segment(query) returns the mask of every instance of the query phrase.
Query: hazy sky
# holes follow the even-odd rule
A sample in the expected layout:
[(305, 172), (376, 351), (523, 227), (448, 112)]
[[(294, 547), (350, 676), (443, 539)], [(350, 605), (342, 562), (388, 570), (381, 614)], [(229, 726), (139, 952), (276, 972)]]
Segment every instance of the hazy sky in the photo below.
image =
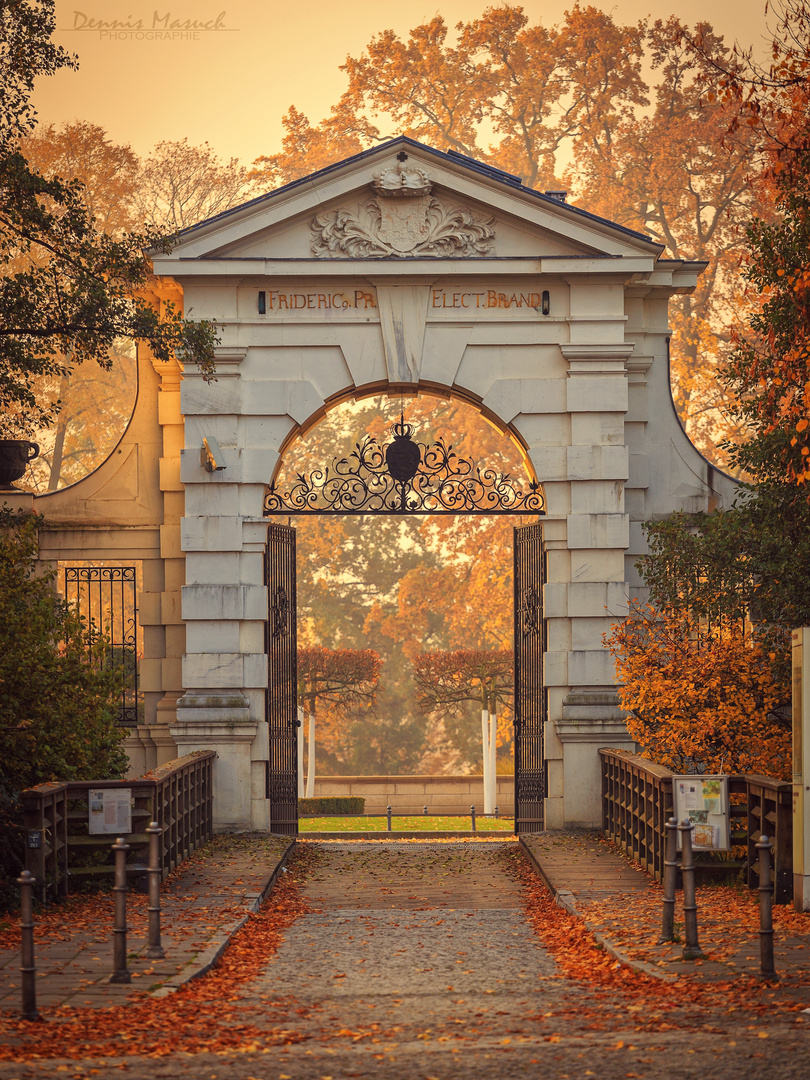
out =
[[(374, 33), (391, 28), (404, 37), (415, 26), (441, 11), (449, 25), (481, 15), (487, 0), (396, 0), (392, 5), (375, 0), (299, 0), (56, 0), (57, 42), (79, 55), (80, 69), (40, 81), (35, 96), (41, 120), (57, 122), (79, 118), (102, 125), (116, 142), (129, 143), (137, 153), (146, 154), (157, 141), (187, 138), (194, 144), (208, 141), (222, 157), (234, 156), (249, 164), (255, 157), (280, 150), (281, 117), (293, 103), (315, 124), (326, 115), (346, 85), (339, 67), (348, 54), (358, 56)], [(615, 3), (593, 3), (611, 12), (617, 22), (630, 23), (648, 15), (663, 18), (675, 12), (690, 25), (707, 17), (727, 40), (762, 48), (765, 27), (764, 0), (681, 0), (670, 5), (657, 0), (619, 0)], [(533, 22), (557, 23), (572, 0), (526, 0), (522, 6)], [(160, 39), (149, 31), (189, 20), (209, 20), (214, 28), (191, 35)], [(98, 30), (99, 21), (133, 25), (132, 32)]]

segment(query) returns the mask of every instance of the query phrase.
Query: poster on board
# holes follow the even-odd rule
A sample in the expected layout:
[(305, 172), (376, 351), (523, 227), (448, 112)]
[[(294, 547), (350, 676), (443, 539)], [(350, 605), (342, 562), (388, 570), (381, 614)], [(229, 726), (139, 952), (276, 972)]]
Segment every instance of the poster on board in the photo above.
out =
[[(694, 825), (692, 844), (694, 850), (725, 851), (730, 849), (729, 805), (728, 796), (728, 777), (724, 775), (691, 775), (687, 776), (673, 776), (674, 815), (680, 823), (687, 819)], [(678, 836), (678, 848), (682, 847)]]
[(91, 789), (88, 794), (89, 834), (112, 834), (120, 836), (130, 833), (132, 829), (131, 789)]

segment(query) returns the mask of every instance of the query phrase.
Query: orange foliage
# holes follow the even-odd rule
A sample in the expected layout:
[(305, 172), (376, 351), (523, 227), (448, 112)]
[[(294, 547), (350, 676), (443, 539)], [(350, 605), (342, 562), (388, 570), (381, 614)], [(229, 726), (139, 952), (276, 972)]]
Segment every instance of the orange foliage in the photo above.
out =
[(574, 3), (556, 25), (532, 21), (521, 6), (487, 6), (479, 17), (452, 26), (436, 14), (401, 37), (391, 28), (374, 35), (360, 54), (346, 58), (347, 88), (327, 119), (315, 126), (293, 107), (285, 117), (284, 152), (255, 162), (265, 180), (280, 183), (304, 176), (399, 133), (446, 151), (457, 151), (517, 175), (526, 186), (541, 190), (569, 188), (572, 200), (587, 210), (647, 234), (667, 248), (667, 257), (708, 263), (693, 294), (673, 298), (672, 381), (676, 406), (691, 438), (713, 460), (728, 464), (720, 439), (738, 440), (741, 427), (728, 417), (730, 394), (715, 376), (756, 297), (745, 297), (739, 271), (745, 250), (745, 226), (753, 216), (770, 220), (773, 200), (766, 186), (751, 184), (764, 139), (760, 126), (740, 123), (740, 101), (718, 89), (722, 70), (738, 70), (738, 60), (706, 21), (690, 32), (701, 48), (692, 45), (688, 29), (676, 16), (624, 25), (597, 6)]
[(789, 778), (791, 763), (791, 732), (775, 712), (784, 698), (784, 689), (778, 685), (772, 670), (773, 654), (766, 654), (761, 645), (741, 628), (725, 626), (706, 632), (690, 614), (674, 609), (661, 612), (647, 604), (633, 603), (629, 618), (615, 625), (605, 643), (615, 658), (621, 703), (628, 712), (628, 732), (640, 744), (642, 755), (678, 772), (756, 772), (783, 779)]
[(336, 649), (315, 646), (298, 649), (298, 687), (299, 705), (311, 716), (319, 715), (319, 738), (322, 748), (332, 752), (339, 748), (344, 737), (347, 717), (373, 707), (378, 694), (381, 666), (381, 657), (375, 650)]

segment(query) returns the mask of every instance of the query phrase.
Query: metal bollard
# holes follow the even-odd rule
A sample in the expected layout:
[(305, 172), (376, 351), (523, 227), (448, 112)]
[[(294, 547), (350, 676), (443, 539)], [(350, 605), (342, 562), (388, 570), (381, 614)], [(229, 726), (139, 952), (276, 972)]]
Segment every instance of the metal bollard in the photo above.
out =
[(148, 867), (149, 887), (148, 928), (148, 947), (145, 954), (148, 959), (162, 959), (165, 955), (161, 942), (161, 923), (160, 890), (162, 871), (160, 852), (160, 838), (162, 831), (157, 822), (151, 821), (146, 831), (149, 836), (149, 863)]
[(390, 832), (392, 831), (392, 809), (390, 805), (387, 808), (387, 831)]
[(470, 812), (471, 810), (471, 829), (474, 833), (476, 830), (476, 810), (475, 805), (471, 805)]
[(685, 942), (682, 952), (683, 958), (687, 960), (702, 958), (704, 955), (698, 943), (697, 911), (695, 888), (695, 870), (692, 849), (692, 834), (694, 827), (690, 821), (684, 820), (678, 828), (681, 835), (685, 933)]
[(112, 846), (115, 856), (115, 912), (113, 934), (113, 971), (109, 979), (110, 983), (131, 983), (131, 975), (127, 968), (127, 954), (126, 895), (127, 891), (126, 872), (126, 857), (130, 847), (120, 836)]
[(36, 881), (28, 870), (21, 872), (21, 877), (17, 879), (21, 895), (21, 929), (22, 933), (21, 950), (21, 990), (22, 994), (21, 1011), (24, 1019), (34, 1021), (40, 1019), (36, 1004), (36, 970), (34, 960), (33, 887)]
[(663, 887), (664, 891), (662, 933), (659, 943), (669, 942), (675, 940), (674, 929), (674, 916), (676, 900), (677, 850), (677, 833), (678, 827), (677, 818), (673, 816), (668, 819), (665, 826), (665, 853)]
[(426, 804), (424, 807), (423, 805), (423, 815), (426, 816), (428, 815), (428, 808)]
[(497, 819), (499, 815), (499, 809), (497, 805), (495, 805), (494, 808), (494, 818)]
[(758, 869), (760, 905), (760, 975), (762, 979), (773, 980), (777, 978), (774, 963), (774, 935), (772, 915), (772, 906), (773, 892), (771, 882), (771, 843), (767, 835), (762, 834), (756, 848), (759, 852), (759, 864)]

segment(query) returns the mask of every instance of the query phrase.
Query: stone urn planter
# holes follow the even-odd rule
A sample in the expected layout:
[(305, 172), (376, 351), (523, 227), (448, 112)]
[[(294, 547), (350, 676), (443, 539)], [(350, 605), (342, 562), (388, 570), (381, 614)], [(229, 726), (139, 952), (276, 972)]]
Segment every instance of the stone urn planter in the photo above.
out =
[(12, 489), (14, 482), (22, 478), (30, 461), (39, 456), (39, 445), (33, 442), (21, 439), (0, 439), (0, 490)]

